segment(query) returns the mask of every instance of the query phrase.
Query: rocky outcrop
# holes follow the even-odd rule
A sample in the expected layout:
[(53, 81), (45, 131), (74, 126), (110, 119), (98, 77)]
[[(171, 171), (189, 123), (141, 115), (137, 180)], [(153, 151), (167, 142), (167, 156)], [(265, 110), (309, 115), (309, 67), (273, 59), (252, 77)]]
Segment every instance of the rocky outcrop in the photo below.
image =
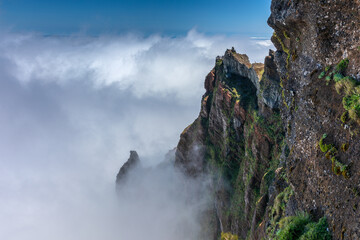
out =
[(268, 55), (265, 59), (265, 65), (262, 77), (261, 76), (260, 89), (259, 105), (265, 104), (268, 107), (272, 109), (278, 109), (280, 108), (281, 100), (280, 102), (281, 97), (281, 93), (280, 78), (276, 69), (277, 69), (276, 65), (274, 61), (274, 53), (271, 49), (269, 52), (269, 57)]
[(255, 64), (252, 65), (249, 60), (248, 56), (246, 54), (242, 54), (236, 53), (235, 49), (233, 47), (231, 50), (227, 50), (224, 55), (222, 59), (224, 67), (224, 71), (228, 76), (233, 75), (238, 75), (244, 77), (248, 79), (252, 82), (256, 89), (258, 94), (260, 88), (259, 84), (259, 80), (262, 78), (259, 76), (263, 70), (263, 64), (259, 63)]
[(116, 177), (116, 185), (117, 189), (126, 183), (126, 180), (130, 172), (132, 171), (140, 165), (140, 160), (138, 155), (136, 151), (130, 151), (130, 156), (128, 160), (123, 165), (120, 169)]
[[(208, 221), (214, 224), (210, 239), (218, 239), (221, 233), (232, 233), (244, 238), (251, 232), (255, 233), (258, 225), (263, 217), (269, 197), (267, 191), (271, 181), (262, 177), (267, 174), (273, 176), (281, 151), (280, 145), (283, 134), (279, 112), (266, 105), (266, 117), (258, 107), (258, 93), (260, 89), (259, 80), (255, 71), (247, 56), (239, 54), (234, 49), (226, 51), (224, 56), (217, 58), (215, 67), (207, 76), (205, 82), (206, 92), (202, 99), (201, 111), (195, 122), (185, 129), (181, 135), (176, 154), (176, 165), (181, 167), (189, 175), (195, 177), (208, 173), (213, 179), (211, 188), (214, 195), (213, 212), (209, 216), (216, 216), (217, 221)], [(266, 61), (267, 76), (274, 78), (269, 68), (274, 66), (272, 61)], [(262, 71), (257, 64), (257, 71)], [(275, 82), (275, 80), (268, 84), (268, 87)]]

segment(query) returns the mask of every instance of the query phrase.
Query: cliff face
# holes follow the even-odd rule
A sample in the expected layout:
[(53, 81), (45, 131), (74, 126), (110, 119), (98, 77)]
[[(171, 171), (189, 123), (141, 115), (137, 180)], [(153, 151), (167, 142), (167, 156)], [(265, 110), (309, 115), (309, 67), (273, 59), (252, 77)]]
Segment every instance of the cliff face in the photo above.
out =
[(205, 91), (199, 116), (181, 135), (176, 154), (176, 165), (183, 169), (185, 173), (193, 177), (209, 174), (212, 178), (212, 188), (214, 199), (212, 213), (208, 217), (216, 220), (209, 221), (213, 239), (230, 239), (236, 235), (241, 239), (276, 239), (292, 232), (291, 227), (298, 227), (291, 239), (330, 239), (330, 233), (333, 239), (360, 239), (360, 210), (358, 206), (360, 195), (359, 173), (360, 169), (360, 81), (360, 2), (356, 0), (341, 1), (295, 0), (273, 0), (268, 24), (275, 30), (272, 40), (277, 49), (275, 53), (271, 52), (265, 60), (264, 74), (259, 66), (250, 64), (246, 55), (237, 54), (234, 50), (227, 50), (224, 56), (217, 58), (215, 68), (206, 76)]
[(272, 13), (268, 21), (269, 25), (275, 30), (272, 40), (278, 50), (275, 55), (276, 61), (280, 75), (282, 88), (282, 99), (281, 110), (286, 128), (286, 140), (290, 153), (286, 160), (287, 174), (300, 210), (310, 212), (318, 216), (326, 216), (334, 239), (360, 239), (360, 213), (358, 208), (359, 198), (360, 143), (359, 130), (360, 104), (359, 100), (360, 60), (360, 2), (355, 0), (339, 1), (341, 0), (327, 1), (309, 0), (305, 1), (293, 0), (287, 1), (273, 0), (271, 8)]
[[(273, 0), (268, 24), (275, 30), (272, 39), (277, 51), (271, 51), (263, 64), (250, 64), (247, 55), (238, 54), (234, 49), (226, 51), (223, 57), (217, 57), (215, 66), (205, 78), (206, 92), (203, 96), (200, 113), (197, 119), (182, 132), (175, 154), (175, 165), (191, 178), (201, 178), (205, 175), (211, 177), (210, 189), (213, 201), (201, 215), (203, 239), (360, 239), (360, 92), (360, 0)], [(127, 167), (126, 163), (118, 176), (118, 186)]]
[[(254, 234), (265, 213), (265, 209), (269, 199), (268, 189), (279, 162), (281, 151), (281, 143), (284, 135), (279, 112), (277, 108), (280, 91), (279, 78), (274, 68), (273, 53), (265, 60), (266, 66), (260, 66), (264, 70), (263, 79), (259, 84), (258, 75), (249, 61), (247, 55), (241, 55), (232, 50), (227, 50), (224, 56), (217, 58), (215, 67), (207, 76), (205, 82), (206, 92), (203, 97), (200, 115), (181, 135), (176, 154), (176, 165), (184, 169), (187, 174), (194, 177), (204, 174), (212, 175), (212, 190), (214, 194), (214, 205), (212, 217), (216, 216), (217, 221), (209, 221), (215, 224), (209, 228), (213, 229), (212, 235), (215, 240), (222, 233), (230, 232), (244, 238), (250, 234)], [(259, 64), (256, 65), (259, 71)]]

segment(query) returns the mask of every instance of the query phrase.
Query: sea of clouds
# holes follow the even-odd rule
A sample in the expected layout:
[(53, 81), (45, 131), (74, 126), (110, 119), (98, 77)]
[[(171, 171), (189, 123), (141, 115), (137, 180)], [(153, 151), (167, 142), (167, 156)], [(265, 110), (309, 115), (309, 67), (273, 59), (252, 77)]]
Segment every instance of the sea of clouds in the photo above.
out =
[[(148, 183), (146, 194), (131, 206), (119, 203), (114, 190), (115, 176), (120, 167), (128, 158), (129, 150), (137, 150), (145, 166), (153, 166), (161, 162), (166, 152), (176, 146), (181, 131), (197, 117), (199, 111), (204, 79), (213, 66), (217, 55), (222, 55), (227, 48), (235, 47), (238, 52), (246, 52), (252, 61), (262, 62), (271, 46), (270, 40), (254, 39), (242, 37), (210, 36), (191, 30), (185, 36), (173, 37), (158, 35), (144, 36), (137, 34), (92, 37), (84, 35), (58, 36), (47, 36), (31, 33), (0, 32), (0, 239), (13, 240), (53, 240), (144, 239), (174, 239), (174, 226), (178, 226), (176, 220), (184, 207), (181, 196), (174, 202), (173, 190), (181, 179), (166, 182), (165, 178)], [(159, 194), (159, 189), (164, 189), (160, 196), (168, 210), (163, 214), (150, 206), (139, 212), (137, 205), (148, 204), (140, 199), (158, 199), (154, 194)], [(184, 211), (180, 222), (194, 222), (193, 216)], [(147, 225), (156, 216), (156, 226), (172, 230), (160, 232), (155, 226)], [(187, 231), (199, 231), (190, 227)], [(163, 181), (167, 185), (158, 185)], [(142, 234), (135, 232), (144, 230)], [(163, 176), (169, 176), (167, 171)]]

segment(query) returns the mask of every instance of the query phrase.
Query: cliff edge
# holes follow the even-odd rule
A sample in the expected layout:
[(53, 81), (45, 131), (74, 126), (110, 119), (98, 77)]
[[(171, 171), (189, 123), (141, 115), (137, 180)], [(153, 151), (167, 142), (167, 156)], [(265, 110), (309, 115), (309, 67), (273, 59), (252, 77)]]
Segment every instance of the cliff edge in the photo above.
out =
[(188, 176), (196, 177), (206, 173), (212, 177), (213, 205), (211, 217), (212, 239), (340, 239), (360, 239), (360, 210), (358, 205), (360, 198), (360, 127), (360, 2), (356, 0), (341, 1), (309, 0), (272, 0), (271, 15), (267, 23), (275, 30), (272, 40), (277, 50), (269, 53), (262, 70), (250, 63), (246, 55), (239, 54), (233, 49), (226, 51), (223, 57), (217, 57), (214, 68), (205, 79), (206, 92), (203, 96), (199, 117), (182, 132), (177, 149), (175, 162)]

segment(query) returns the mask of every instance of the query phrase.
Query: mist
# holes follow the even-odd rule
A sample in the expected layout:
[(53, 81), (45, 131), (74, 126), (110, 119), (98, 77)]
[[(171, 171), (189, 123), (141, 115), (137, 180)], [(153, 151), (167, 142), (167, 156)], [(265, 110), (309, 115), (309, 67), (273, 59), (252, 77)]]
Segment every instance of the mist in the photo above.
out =
[[(199, 110), (204, 78), (214, 65), (215, 57), (233, 46), (240, 52), (246, 52), (252, 61), (262, 61), (271, 46), (268, 40), (253, 39), (240, 37), (210, 36), (192, 30), (185, 36), (176, 38), (158, 35), (146, 36), (131, 33), (119, 36), (107, 36), (91, 37), (84, 35), (77, 35), (57, 37), (28, 33), (19, 34), (4, 32), (0, 33), (0, 158), (0, 239), (15, 240), (67, 239), (71, 240), (94, 239), (176, 239), (173, 235), (181, 229), (187, 228), (187, 235), (181, 239), (194, 239), (199, 230), (194, 214), (207, 204), (206, 195), (199, 201), (188, 201), (187, 190), (181, 195), (174, 194), (174, 189), (178, 189), (184, 181), (190, 181), (172, 168), (146, 176), (145, 181), (135, 175), (128, 188), (129, 196), (139, 201), (119, 200), (115, 193), (115, 177), (119, 169), (128, 158), (129, 150), (137, 150), (145, 167), (153, 167), (162, 162), (167, 151), (174, 148), (183, 129), (197, 117)], [(190, 193), (201, 192), (204, 183), (202, 179)], [(159, 212), (159, 205), (167, 211)]]

